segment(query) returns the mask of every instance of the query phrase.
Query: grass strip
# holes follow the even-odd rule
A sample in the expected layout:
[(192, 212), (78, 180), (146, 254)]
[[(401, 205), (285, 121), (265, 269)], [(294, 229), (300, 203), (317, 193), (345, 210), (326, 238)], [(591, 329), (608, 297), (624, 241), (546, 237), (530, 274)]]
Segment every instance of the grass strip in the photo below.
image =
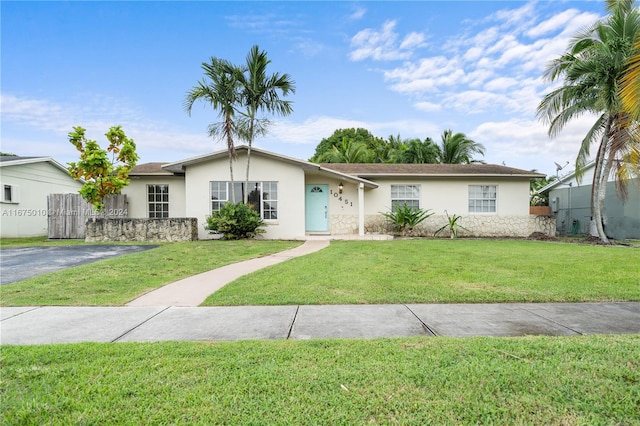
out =
[(640, 301), (640, 249), (627, 247), (612, 247), (517, 240), (432, 240), (416, 239), (385, 241), (334, 241), (327, 249), (282, 263), (240, 278), (211, 295), (202, 305), (352, 304), (381, 303), (455, 303), (632, 301)]
[(0, 292), (2, 306), (39, 306), (43, 305), (76, 306), (122, 305), (154, 289), (186, 277), (240, 261), (283, 251), (301, 244), (299, 241), (266, 241), (244, 240), (242, 241), (198, 241), (164, 244), (157, 248), (141, 252), (124, 255), (58, 271), (2, 286)]
[(83, 344), (34, 346), (2, 346), (2, 378), (0, 382), (3, 424), (254, 424), (259, 425), (320, 424), (527, 424), (563, 425), (572, 424), (640, 424), (640, 335), (608, 336), (494, 338), (414, 338), (363, 340), (261, 341), (232, 342)]

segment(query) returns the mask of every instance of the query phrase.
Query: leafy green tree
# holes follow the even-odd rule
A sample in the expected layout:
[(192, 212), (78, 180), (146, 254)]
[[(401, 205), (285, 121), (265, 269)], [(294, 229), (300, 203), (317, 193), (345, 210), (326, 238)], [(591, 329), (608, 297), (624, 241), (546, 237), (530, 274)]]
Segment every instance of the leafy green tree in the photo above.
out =
[(451, 129), (444, 131), (441, 137), (441, 143), (438, 147), (437, 157), (438, 163), (447, 164), (462, 164), (483, 163), (483, 160), (477, 160), (473, 158), (473, 154), (479, 154), (484, 156), (485, 148), (482, 144), (476, 142), (469, 138), (463, 133), (457, 133), (453, 134)]
[[(295, 92), (295, 84), (290, 75), (275, 73), (267, 75), (267, 67), (271, 62), (267, 57), (267, 53), (260, 50), (258, 46), (254, 44), (246, 58), (246, 64), (242, 67), (237, 68), (236, 76), (241, 88), (240, 93), (240, 103), (245, 109), (244, 115), (246, 119), (246, 125), (242, 128), (243, 137), (248, 143), (246, 176), (245, 181), (245, 188), (248, 188), (252, 144), (256, 136), (266, 134), (269, 123), (267, 118), (257, 116), (261, 113), (282, 116), (286, 116), (292, 113), (292, 102), (280, 98), (280, 94), (284, 97)], [(244, 193), (244, 202), (246, 205), (248, 197), (248, 191)]]
[[(603, 243), (610, 243), (603, 229), (603, 212), (608, 178), (614, 165), (618, 168), (634, 167), (637, 171), (638, 163), (627, 162), (637, 152), (638, 143), (633, 131), (637, 124), (623, 107), (620, 92), (620, 82), (627, 72), (631, 59), (638, 54), (637, 43), (640, 27), (640, 16), (634, 0), (607, 0), (606, 4), (609, 15), (579, 33), (572, 39), (566, 52), (547, 66), (544, 77), (552, 83), (563, 78), (563, 85), (545, 96), (538, 107), (538, 117), (549, 125), (549, 136), (555, 136), (573, 119), (585, 113), (596, 113), (598, 117), (583, 139), (576, 160), (576, 175), (581, 177), (590, 155), (591, 144), (598, 144), (592, 190), (591, 208), (598, 235)], [(626, 182), (617, 181), (619, 194), (623, 198), (626, 192)]]
[[(538, 191), (557, 179), (556, 176), (550, 176), (552, 177), (537, 178), (530, 180), (530, 206), (548, 206), (549, 204), (548, 193), (541, 193)], [(536, 170), (532, 170), (532, 172), (536, 172)]]
[[(340, 147), (344, 142), (353, 145), (363, 144), (366, 148), (374, 153), (374, 157), (383, 157), (386, 143), (382, 138), (375, 137), (368, 130), (361, 128), (349, 128), (347, 129), (337, 129), (329, 138), (323, 138), (316, 148), (314, 156), (309, 161), (317, 163), (322, 161), (321, 158), (325, 153), (331, 151), (336, 146)], [(376, 158), (369, 160), (376, 163)]]
[[(238, 136), (238, 126), (235, 118), (236, 106), (240, 101), (240, 84), (237, 78), (237, 69), (228, 61), (212, 57), (209, 63), (202, 63), (205, 77), (187, 93), (183, 106), (187, 113), (191, 115), (192, 108), (195, 102), (199, 100), (209, 103), (218, 113), (218, 117), (222, 118), (221, 122), (209, 124), (208, 131), (210, 137), (218, 137), (226, 140), (229, 161), (231, 188), (234, 187), (233, 163), (237, 157), (235, 149), (234, 137)], [(231, 190), (231, 202), (235, 204), (235, 191)]]
[(10, 153), (0, 152), (0, 156), (16, 156), (16, 154)]
[(73, 144), (80, 153), (80, 161), (69, 163), (68, 172), (74, 179), (85, 181), (79, 192), (85, 200), (93, 206), (97, 212), (103, 212), (105, 199), (112, 195), (120, 193), (122, 189), (130, 183), (128, 176), (130, 171), (136, 164), (139, 158), (135, 151), (136, 146), (133, 140), (128, 138), (120, 126), (112, 126), (105, 135), (110, 144), (104, 151), (96, 141), (87, 139), (85, 135), (85, 129), (79, 126), (74, 128), (68, 135), (69, 142)]

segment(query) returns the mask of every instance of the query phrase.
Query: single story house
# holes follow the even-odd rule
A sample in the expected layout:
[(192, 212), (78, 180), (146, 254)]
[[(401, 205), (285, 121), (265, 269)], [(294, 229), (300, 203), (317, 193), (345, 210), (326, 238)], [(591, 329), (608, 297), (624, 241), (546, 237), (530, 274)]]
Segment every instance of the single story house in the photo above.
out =
[(7, 238), (41, 236), (46, 236), (48, 232), (48, 217), (49, 211), (47, 195), (54, 193), (77, 193), (83, 184), (69, 176), (65, 167), (50, 157), (0, 156), (0, 238)]
[(526, 237), (535, 231), (555, 235), (555, 225), (549, 217), (529, 215), (529, 179), (544, 176), (538, 173), (503, 166), (482, 164), (460, 165), (432, 164), (316, 164), (252, 147), (249, 186), (245, 189), (247, 146), (238, 146), (238, 159), (233, 164), (235, 187), (231, 188), (228, 152), (224, 150), (171, 163), (147, 163), (136, 166), (130, 174), (131, 182), (123, 191), (128, 201), (129, 218), (166, 218), (197, 217), (200, 239), (212, 238), (204, 228), (206, 217), (231, 199), (231, 190), (235, 192), (236, 202), (242, 201), (245, 190), (249, 192), (249, 200), (266, 223), (264, 239), (304, 239), (311, 235), (343, 236), (348, 235), (362, 236), (388, 232), (389, 226), (382, 213), (390, 210), (392, 206), (404, 203), (434, 212), (418, 231), (423, 235), (430, 235), (448, 221), (446, 214), (463, 216), (460, 223), (474, 236)]
[[(584, 174), (581, 180), (577, 180), (575, 171), (563, 176), (541, 189), (540, 192), (548, 192), (552, 215), (556, 218), (556, 228), (559, 235), (587, 235), (592, 233), (591, 214), (591, 193), (595, 163), (591, 162), (585, 168)], [(607, 185), (603, 215), (603, 219), (605, 232), (609, 238), (618, 239), (640, 238), (640, 180), (636, 178), (628, 186), (628, 198), (625, 203), (617, 196), (612, 176)]]

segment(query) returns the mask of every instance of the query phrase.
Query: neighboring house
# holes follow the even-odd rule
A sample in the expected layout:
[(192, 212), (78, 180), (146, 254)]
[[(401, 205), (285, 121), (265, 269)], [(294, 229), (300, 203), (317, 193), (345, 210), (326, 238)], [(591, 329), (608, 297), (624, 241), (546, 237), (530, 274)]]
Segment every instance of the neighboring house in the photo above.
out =
[[(555, 233), (555, 225), (549, 217), (529, 215), (529, 179), (545, 176), (533, 172), (501, 166), (480, 164), (465, 165), (415, 164), (316, 164), (252, 148), (249, 189), (249, 201), (260, 213), (266, 224), (264, 238), (275, 239), (300, 239), (310, 235), (361, 235), (386, 232), (389, 226), (381, 213), (403, 203), (431, 211), (435, 214), (426, 221), (420, 232), (429, 236), (446, 222), (446, 212), (463, 216), (462, 225), (470, 230), (466, 235), (524, 237), (534, 232)], [(199, 238), (210, 238), (204, 227), (206, 217), (231, 199), (228, 151), (224, 150), (172, 163), (149, 163), (136, 166), (130, 174), (131, 184), (122, 191), (129, 199), (129, 218), (194, 217), (199, 221)], [(236, 203), (243, 199), (247, 146), (239, 146), (238, 159), (233, 163)]]
[(0, 237), (5, 238), (15, 237), (46, 236), (48, 232), (48, 204), (47, 195), (54, 193), (76, 193), (83, 185), (69, 176), (65, 167), (50, 157), (36, 157), (0, 156)]
[[(591, 193), (595, 163), (592, 162), (585, 167), (584, 175), (579, 183), (576, 177), (575, 171), (564, 176), (544, 187), (538, 192), (548, 192), (552, 214), (556, 219), (556, 230), (561, 235), (586, 235), (591, 233), (591, 217)], [(625, 204), (617, 197), (614, 180), (610, 178), (607, 187), (603, 216), (604, 228), (607, 236), (614, 239), (640, 238), (640, 180), (636, 179), (628, 185), (628, 199)]]

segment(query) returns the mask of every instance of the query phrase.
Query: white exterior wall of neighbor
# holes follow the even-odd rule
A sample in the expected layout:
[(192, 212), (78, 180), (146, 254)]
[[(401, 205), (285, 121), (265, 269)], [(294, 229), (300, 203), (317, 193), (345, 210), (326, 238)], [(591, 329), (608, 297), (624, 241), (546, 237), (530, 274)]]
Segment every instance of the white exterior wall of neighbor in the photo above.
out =
[[(300, 238), (305, 235), (305, 214), (304, 210), (305, 184), (304, 172), (300, 166), (281, 161), (277, 161), (254, 153), (251, 157), (250, 176), (250, 181), (273, 181), (278, 183), (278, 219), (274, 221), (265, 221), (265, 234), (260, 234), (259, 238), (272, 239), (291, 239)], [(222, 157), (217, 159), (187, 166), (185, 185), (186, 189), (185, 208), (185, 216), (198, 218), (199, 238), (204, 239), (212, 237), (204, 228), (206, 217), (211, 214), (211, 200), (210, 181), (230, 181), (230, 175), (228, 158)], [(239, 159), (233, 163), (234, 169), (234, 181), (239, 182), (245, 180), (246, 168), (246, 157), (245, 153), (239, 153)]]
[(147, 185), (156, 184), (165, 184), (169, 185), (169, 218), (179, 218), (186, 217), (185, 208), (185, 179), (181, 176), (133, 176), (130, 180), (130, 184), (122, 190), (122, 194), (127, 195), (128, 213), (129, 218), (148, 218), (148, 194)]
[(9, 202), (4, 200), (4, 193), (0, 197), (0, 238), (15, 238), (37, 236), (46, 236), (48, 232), (48, 212), (47, 195), (54, 193), (77, 193), (82, 186), (80, 182), (75, 181), (64, 171), (47, 161), (41, 161), (22, 164), (0, 166), (0, 188), (4, 191), (4, 185), (11, 185), (17, 188), (17, 200)]

